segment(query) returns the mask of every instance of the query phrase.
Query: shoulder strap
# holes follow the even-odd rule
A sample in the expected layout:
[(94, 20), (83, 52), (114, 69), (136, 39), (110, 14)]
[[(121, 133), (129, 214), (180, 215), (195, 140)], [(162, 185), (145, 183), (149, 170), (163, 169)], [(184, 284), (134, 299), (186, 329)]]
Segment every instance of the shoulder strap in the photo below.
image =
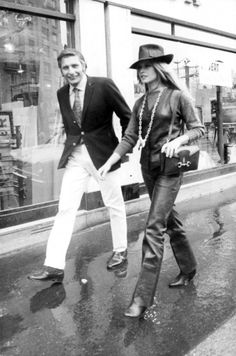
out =
[(172, 112), (172, 116), (170, 125), (167, 140), (168, 143), (171, 137), (173, 126), (174, 122), (176, 117), (177, 109), (179, 102), (181, 94), (181, 91), (179, 90), (173, 90), (172, 95), (171, 93), (170, 104)]

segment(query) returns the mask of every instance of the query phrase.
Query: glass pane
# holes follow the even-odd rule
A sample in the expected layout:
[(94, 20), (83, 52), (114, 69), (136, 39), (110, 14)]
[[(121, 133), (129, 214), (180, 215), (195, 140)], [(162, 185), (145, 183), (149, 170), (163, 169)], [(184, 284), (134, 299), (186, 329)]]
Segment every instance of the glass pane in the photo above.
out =
[(0, 11), (0, 210), (39, 203), (57, 199), (61, 182), (62, 172), (57, 170), (57, 165), (62, 148), (63, 138), (61, 119), (56, 96), (57, 90), (63, 83), (56, 59), (58, 54), (68, 43), (69, 36), (66, 22), (28, 15), (24, 22), (18, 23), (17, 19), (23, 15), (13, 12)]
[[(200, 169), (209, 168), (220, 165), (220, 160), (218, 142), (218, 130), (216, 117), (217, 85), (222, 87), (223, 128), (223, 140), (225, 155), (225, 159), (224, 163), (231, 163), (236, 162), (236, 122), (236, 55), (226, 52), (190, 45), (155, 38), (151, 38), (147, 36), (133, 35), (133, 61), (137, 60), (139, 46), (146, 43), (155, 43), (163, 46), (166, 54), (170, 53), (174, 54), (174, 59), (170, 65), (179, 82), (183, 88), (189, 88), (192, 98), (193, 98), (200, 117), (206, 128), (206, 136), (200, 140), (200, 145), (203, 157)], [(142, 94), (143, 88), (137, 83), (136, 72), (134, 70), (134, 88), (136, 98)], [(230, 149), (230, 157), (226, 152)]]
[(187, 28), (183, 26), (177, 26), (176, 24), (175, 29), (175, 35), (178, 36), (197, 40), (227, 47), (234, 48), (236, 47), (236, 41), (235, 39), (227, 38), (227, 37), (214, 34), (203, 31)]
[(148, 19), (144, 17), (132, 15), (131, 18), (131, 23), (132, 27), (141, 28), (139, 29), (144, 29), (152, 31), (159, 32), (167, 34), (171, 34), (171, 25), (168, 23), (152, 19)]
[(46, 9), (51, 11), (55, 11), (64, 13), (68, 13), (69, 12), (71, 0), (24, 0), (5, 0), (5, 2), (13, 4), (28, 6), (36, 7), (39, 8)]

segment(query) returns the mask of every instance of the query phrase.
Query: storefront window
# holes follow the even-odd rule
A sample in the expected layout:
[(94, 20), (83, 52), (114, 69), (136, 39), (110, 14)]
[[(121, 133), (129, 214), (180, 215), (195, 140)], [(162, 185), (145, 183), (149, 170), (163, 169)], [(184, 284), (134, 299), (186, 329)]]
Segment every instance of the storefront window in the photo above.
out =
[(68, 6), (70, 2), (71, 1), (65, 0), (5, 0), (4, 2), (6, 3), (20, 5), (24, 6), (40, 8), (49, 10), (54, 11), (56, 11), (64, 13), (68, 12)]
[(175, 35), (178, 36), (188, 38), (194, 40), (199, 40), (213, 44), (235, 48), (236, 44), (236, 40), (235, 39), (227, 38), (227, 37), (199, 30), (187, 28), (188, 27), (176, 25), (175, 28)]
[(132, 22), (132, 27), (136, 27), (141, 28), (147, 30), (159, 32), (169, 34), (171, 34), (171, 24), (169, 23), (165, 23), (165, 22), (152, 19), (148, 19), (144, 17), (138, 16), (133, 15), (131, 18)]
[[(165, 53), (174, 53), (174, 58), (171, 64), (173, 72), (175, 73), (183, 87), (188, 88), (193, 99), (197, 110), (202, 121), (206, 128), (206, 135), (199, 142), (204, 159), (202, 165), (198, 168), (205, 169), (215, 167), (225, 163), (232, 163), (236, 162), (236, 125), (236, 55), (231, 53), (207, 48), (154, 38), (138, 35), (133, 35), (133, 57), (137, 58), (138, 48), (141, 44), (150, 43), (156, 43), (161, 45), (165, 48)], [(221, 161), (218, 136), (218, 125), (216, 115), (217, 89), (220, 86), (221, 94), (222, 115), (223, 123), (223, 142), (225, 153), (224, 162)], [(134, 85), (136, 97), (142, 93), (142, 88), (137, 84), (136, 73), (134, 73)], [(227, 145), (231, 145), (231, 157), (227, 156)]]
[[(67, 23), (63, 21), (4, 10), (0, 10), (0, 210), (4, 210), (58, 199), (62, 173), (57, 170), (58, 159), (62, 150), (63, 136), (60, 113), (57, 102), (56, 91), (63, 84), (61, 75), (57, 67), (56, 55), (68, 44), (69, 33)], [(28, 5), (36, 6), (48, 4), (53, 7), (53, 1), (27, 1)]]

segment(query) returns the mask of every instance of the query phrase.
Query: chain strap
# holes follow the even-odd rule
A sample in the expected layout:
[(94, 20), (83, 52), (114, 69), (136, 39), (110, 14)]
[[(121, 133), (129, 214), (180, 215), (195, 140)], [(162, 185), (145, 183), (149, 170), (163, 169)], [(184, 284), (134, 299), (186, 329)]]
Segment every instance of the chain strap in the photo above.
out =
[(147, 132), (144, 138), (142, 138), (142, 124), (143, 114), (147, 99), (147, 95), (145, 95), (143, 100), (139, 116), (139, 120), (138, 137), (138, 145), (139, 143), (138, 149), (145, 147), (145, 145), (151, 131), (151, 130), (153, 123), (156, 110), (159, 103), (159, 101), (164, 89), (161, 89), (158, 95), (155, 103), (153, 107), (150, 121), (148, 127)]

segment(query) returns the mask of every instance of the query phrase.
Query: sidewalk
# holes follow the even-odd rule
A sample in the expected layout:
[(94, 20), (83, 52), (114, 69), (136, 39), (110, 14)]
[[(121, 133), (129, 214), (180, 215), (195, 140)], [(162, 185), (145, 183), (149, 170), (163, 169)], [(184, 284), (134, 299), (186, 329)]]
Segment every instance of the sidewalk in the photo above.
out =
[(0, 241), (4, 240), (3, 251), (0, 257), (0, 332), (0, 356), (14, 356), (18, 355), (33, 356), (168, 356), (236, 356), (235, 332), (236, 328), (236, 241), (235, 237), (236, 215), (236, 186), (232, 184), (232, 176), (223, 181), (209, 180), (197, 185), (183, 186), (178, 199), (177, 208), (181, 215), (198, 262), (197, 275), (189, 286), (183, 289), (168, 289), (168, 283), (179, 273), (167, 237), (162, 268), (154, 303), (145, 314), (145, 319), (141, 321), (123, 317), (123, 313), (128, 305), (140, 270), (142, 237), (148, 206), (148, 199), (145, 195), (136, 201), (127, 203), (129, 248), (128, 265), (116, 271), (110, 272), (106, 270), (106, 262), (111, 253), (112, 247), (109, 224), (103, 208), (92, 216), (87, 228), (84, 220), (84, 227), (74, 233), (68, 253), (64, 280), (62, 285), (29, 281), (26, 276), (41, 267), (44, 259), (46, 239), (49, 231), (49, 223), (30, 227), (34, 234), (24, 235), (24, 229), (18, 230), (12, 240), (10, 232), (1, 236)]
[[(10, 253), (15, 250), (25, 248), (32, 245), (45, 243), (48, 237), (54, 218), (51, 217), (46, 219), (36, 221), (3, 229), (0, 230), (0, 235), (1, 249), (0, 254), (5, 254)], [(212, 197), (216, 193), (227, 191), (225, 194), (231, 196), (230, 189), (234, 189), (236, 186), (236, 173), (231, 173), (226, 175), (204, 180), (198, 182), (182, 185), (181, 189), (177, 197), (176, 203), (178, 204), (190, 201), (204, 197), (208, 195)], [(87, 228), (95, 226), (98, 224), (109, 222), (109, 216), (106, 208), (99, 208), (91, 211), (80, 210), (77, 215), (74, 230), (74, 234)], [(148, 195), (142, 195), (140, 198), (132, 200), (126, 202), (126, 209), (127, 217), (134, 214), (147, 211), (150, 203)]]

